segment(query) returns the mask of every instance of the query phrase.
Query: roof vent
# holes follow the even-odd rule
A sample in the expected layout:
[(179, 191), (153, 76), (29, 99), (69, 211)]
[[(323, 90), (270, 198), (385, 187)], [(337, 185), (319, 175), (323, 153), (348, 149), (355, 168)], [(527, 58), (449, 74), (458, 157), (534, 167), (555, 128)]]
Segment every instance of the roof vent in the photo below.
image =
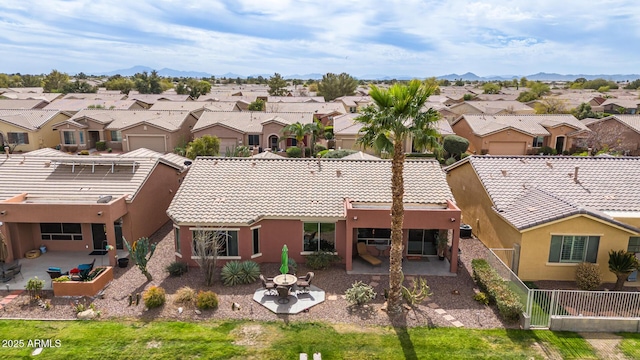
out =
[(574, 181), (575, 183), (579, 183), (578, 177), (579, 167), (577, 166), (575, 166), (574, 171), (574, 176), (573, 174)]
[(184, 165), (187, 166), (188, 166), (192, 165), (192, 161), (190, 160), (186, 160), (185, 162), (184, 160)]
[(546, 161), (546, 165), (550, 168), (553, 168), (553, 164), (549, 161)]
[(507, 176), (507, 170), (501, 170), (501, 172), (504, 178), (505, 177)]
[(110, 195), (101, 195), (97, 201), (97, 203), (108, 203), (112, 200), (112, 196)]
[(336, 175), (337, 177), (341, 177), (342, 175), (342, 173), (340, 169), (337, 169), (336, 171)]
[(520, 162), (524, 164), (528, 163), (526, 159), (525, 158), (521, 158), (520, 161)]

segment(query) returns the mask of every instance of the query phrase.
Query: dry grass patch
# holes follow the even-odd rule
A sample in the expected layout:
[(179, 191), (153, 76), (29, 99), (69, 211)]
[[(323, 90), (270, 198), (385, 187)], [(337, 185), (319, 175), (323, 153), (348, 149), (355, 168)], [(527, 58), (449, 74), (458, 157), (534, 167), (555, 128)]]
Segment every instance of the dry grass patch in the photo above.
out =
[(343, 323), (341, 324), (330, 324), (336, 332), (340, 334), (355, 333), (366, 333), (382, 335), (395, 333), (389, 328), (378, 327), (368, 326), (363, 326), (352, 324)]
[(270, 346), (271, 342), (275, 340), (274, 334), (278, 334), (275, 329), (269, 329), (268, 326), (257, 324), (247, 324), (235, 328), (230, 333), (235, 339), (232, 345), (246, 346), (256, 348), (266, 348)]

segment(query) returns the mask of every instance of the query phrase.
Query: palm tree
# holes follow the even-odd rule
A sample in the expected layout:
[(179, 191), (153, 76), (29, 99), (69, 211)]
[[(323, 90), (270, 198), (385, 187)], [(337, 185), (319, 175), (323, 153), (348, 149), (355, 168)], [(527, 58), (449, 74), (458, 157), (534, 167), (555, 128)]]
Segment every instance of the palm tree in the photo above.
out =
[(291, 136), (295, 138), (297, 142), (298, 147), (302, 148), (302, 154), (304, 158), (305, 152), (304, 150), (305, 146), (304, 140), (305, 136), (313, 134), (317, 125), (314, 123), (301, 124), (300, 122), (296, 122), (285, 126), (281, 131), (284, 136), (281, 141), (287, 140), (285, 138)]
[(609, 256), (609, 270), (616, 275), (617, 279), (614, 290), (618, 291), (623, 289), (624, 283), (630, 274), (637, 269), (640, 265), (634, 253), (623, 250), (615, 251), (610, 249)]
[(439, 117), (437, 112), (431, 109), (425, 111), (423, 107), (427, 99), (433, 93), (433, 88), (423, 85), (419, 80), (412, 80), (408, 85), (396, 84), (387, 90), (371, 85), (370, 95), (373, 101), (371, 105), (363, 109), (362, 115), (354, 119), (364, 125), (361, 130), (362, 135), (357, 142), (365, 147), (372, 147), (379, 151), (384, 150), (392, 154), (392, 173), (391, 184), (392, 196), (391, 219), (391, 241), (389, 279), (390, 285), (387, 308), (389, 313), (401, 313), (402, 259), (402, 231), (404, 216), (403, 200), (404, 190), (403, 172), (405, 156), (403, 148), (406, 140), (412, 137), (416, 140), (416, 147), (425, 147), (431, 144), (436, 144), (435, 139), (440, 136), (433, 126)]

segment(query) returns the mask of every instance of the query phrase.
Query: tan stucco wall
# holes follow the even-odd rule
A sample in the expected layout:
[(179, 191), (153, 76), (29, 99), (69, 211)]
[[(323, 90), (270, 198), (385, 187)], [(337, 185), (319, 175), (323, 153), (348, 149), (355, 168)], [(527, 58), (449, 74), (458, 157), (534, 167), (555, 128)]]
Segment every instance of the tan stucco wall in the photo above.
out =
[(459, 115), (468, 114), (480, 114), (483, 112), (478, 109), (472, 106), (467, 103), (463, 103), (452, 108), (451, 106), (449, 109), (450, 111)]
[(573, 235), (600, 236), (597, 262), (600, 268), (603, 282), (615, 282), (616, 278), (608, 269), (608, 251), (615, 250), (627, 249), (629, 237), (633, 235), (628, 232), (607, 224), (585, 215), (572, 217), (559, 222), (551, 223), (549, 225), (524, 232), (522, 236), (521, 253), (518, 276), (524, 280), (559, 280), (574, 281), (576, 264), (558, 263), (548, 263), (551, 235)]
[[(223, 126), (217, 125), (213, 125), (215, 126), (208, 127), (204, 129), (193, 132), (193, 138), (199, 138), (205, 135), (215, 136), (219, 138), (233, 138), (244, 143), (243, 134), (240, 132)], [(222, 148), (220, 152), (224, 152)]]
[(478, 154), (482, 153), (481, 152), (482, 146), (482, 139), (474, 134), (466, 119), (462, 118), (451, 127), (456, 135), (466, 138), (469, 142), (468, 152), (473, 153), (474, 151)]
[(569, 150), (573, 146), (574, 138), (566, 135), (570, 133), (577, 131), (575, 129), (564, 125), (562, 125), (554, 128), (546, 128), (550, 133), (548, 146), (549, 146), (555, 149), (557, 138), (560, 136), (565, 136), (564, 150)]
[(24, 144), (16, 146), (14, 152), (24, 151), (25, 152), (47, 147), (54, 147), (60, 143), (59, 133), (53, 130), (52, 125), (66, 120), (70, 117), (62, 113), (59, 113), (46, 123), (37, 131), (29, 131), (24, 129), (4, 122), (0, 122), (0, 132), (3, 134), (5, 142), (8, 142), (7, 132), (23, 133), (24, 132), (29, 134), (29, 144)]

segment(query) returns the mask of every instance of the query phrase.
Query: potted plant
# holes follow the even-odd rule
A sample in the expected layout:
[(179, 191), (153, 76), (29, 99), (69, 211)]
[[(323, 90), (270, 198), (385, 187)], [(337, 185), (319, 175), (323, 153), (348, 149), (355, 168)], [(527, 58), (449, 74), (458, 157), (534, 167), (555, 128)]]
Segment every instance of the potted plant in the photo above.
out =
[(439, 233), (437, 236), (436, 241), (437, 251), (439, 259), (439, 260), (443, 261), (445, 258), (445, 254), (447, 249), (448, 243), (448, 232), (446, 231), (439, 231)]

